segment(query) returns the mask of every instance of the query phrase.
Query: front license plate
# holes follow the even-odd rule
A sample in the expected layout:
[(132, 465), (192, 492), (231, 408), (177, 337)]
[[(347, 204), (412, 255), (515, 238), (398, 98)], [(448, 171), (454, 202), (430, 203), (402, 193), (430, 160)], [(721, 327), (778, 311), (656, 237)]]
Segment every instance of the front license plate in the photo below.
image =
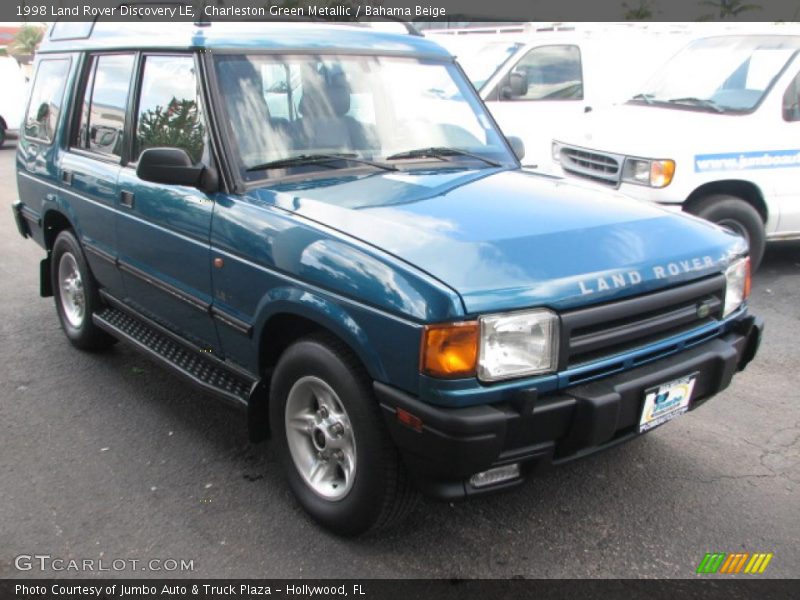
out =
[(694, 386), (696, 381), (697, 373), (689, 375), (649, 389), (645, 391), (645, 399), (639, 426), (639, 432), (645, 432), (678, 416), (687, 411), (691, 399)]

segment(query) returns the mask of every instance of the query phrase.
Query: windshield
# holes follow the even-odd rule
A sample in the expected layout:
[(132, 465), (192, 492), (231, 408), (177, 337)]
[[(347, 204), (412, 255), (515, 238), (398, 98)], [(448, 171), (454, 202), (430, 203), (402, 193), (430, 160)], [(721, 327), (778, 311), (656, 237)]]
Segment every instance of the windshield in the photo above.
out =
[(638, 103), (681, 106), (712, 112), (746, 112), (755, 108), (787, 63), (800, 48), (800, 37), (792, 36), (724, 36), (695, 41), (670, 60), (644, 87), (631, 101)]
[(426, 160), (436, 167), (464, 163), (477, 169), (493, 165), (516, 166), (516, 161), (469, 85), (453, 64), (410, 58), (366, 56), (292, 56), (223, 54), (214, 58), (224, 107), (241, 163), (243, 178), (250, 180), (273, 176), (272, 169), (280, 169), (282, 175), (351, 167), (398, 167), (413, 161)]
[(509, 42), (500, 42), (494, 41), (468, 51), (458, 56), (458, 60), (468, 77), (476, 89), (480, 90), (488, 80), (492, 78), (522, 44)]

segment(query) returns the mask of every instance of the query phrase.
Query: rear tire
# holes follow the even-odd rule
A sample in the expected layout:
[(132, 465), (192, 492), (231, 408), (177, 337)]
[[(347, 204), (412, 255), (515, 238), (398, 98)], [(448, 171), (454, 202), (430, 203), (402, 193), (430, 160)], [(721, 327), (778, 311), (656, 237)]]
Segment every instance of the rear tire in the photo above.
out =
[(6, 128), (0, 124), (0, 148), (3, 146), (6, 140)]
[(273, 374), (270, 397), (270, 419), (274, 443), (286, 471), (290, 487), (306, 512), (320, 524), (339, 535), (352, 536), (386, 527), (402, 519), (413, 507), (418, 495), (408, 478), (397, 449), (390, 440), (368, 376), (358, 360), (347, 347), (333, 336), (317, 334), (297, 341), (283, 353)]
[(97, 327), (91, 317), (102, 305), (97, 285), (90, 271), (81, 248), (73, 233), (69, 230), (63, 230), (56, 238), (51, 255), (51, 277), (53, 294), (59, 319), (63, 330), (71, 343), (82, 350), (95, 351), (105, 350), (116, 342), (116, 339)]
[(738, 197), (726, 195), (712, 195), (703, 199), (689, 211), (700, 217), (715, 223), (744, 237), (749, 244), (750, 252), (751, 268), (754, 273), (763, 258), (766, 244), (765, 224), (757, 210), (751, 205)]

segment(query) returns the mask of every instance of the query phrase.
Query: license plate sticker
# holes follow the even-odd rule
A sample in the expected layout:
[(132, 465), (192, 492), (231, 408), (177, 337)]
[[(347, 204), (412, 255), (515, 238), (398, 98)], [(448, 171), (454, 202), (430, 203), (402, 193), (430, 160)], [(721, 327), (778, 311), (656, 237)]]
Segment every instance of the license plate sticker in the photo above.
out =
[(697, 373), (692, 374), (646, 390), (644, 404), (639, 425), (639, 432), (645, 432), (674, 418), (686, 412), (690, 403), (694, 386), (696, 381)]

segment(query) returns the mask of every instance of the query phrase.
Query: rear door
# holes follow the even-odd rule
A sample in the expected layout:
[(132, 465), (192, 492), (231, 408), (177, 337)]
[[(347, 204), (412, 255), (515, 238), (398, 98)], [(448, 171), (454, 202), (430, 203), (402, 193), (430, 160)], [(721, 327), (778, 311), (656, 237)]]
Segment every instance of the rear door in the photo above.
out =
[(119, 176), (118, 213), (118, 241), (127, 301), (205, 349), (215, 352), (219, 347), (215, 326), (211, 316), (211, 262), (209, 241), (214, 199), (194, 187), (151, 183), (138, 179), (135, 166), (142, 151), (151, 147), (179, 147), (185, 149), (194, 162), (211, 161), (206, 142), (206, 126), (199, 94), (195, 57), (189, 53), (174, 54), (146, 53), (141, 56), (131, 123), (132, 135), (130, 156)]
[(59, 180), (72, 212), (73, 221), (80, 232), (81, 241), (93, 273), (103, 287), (116, 295), (122, 293), (122, 280), (115, 263), (118, 257), (116, 227), (117, 184), (125, 138), (125, 117), (135, 61), (135, 53), (100, 53), (86, 55), (76, 102), (68, 149), (61, 158)]

